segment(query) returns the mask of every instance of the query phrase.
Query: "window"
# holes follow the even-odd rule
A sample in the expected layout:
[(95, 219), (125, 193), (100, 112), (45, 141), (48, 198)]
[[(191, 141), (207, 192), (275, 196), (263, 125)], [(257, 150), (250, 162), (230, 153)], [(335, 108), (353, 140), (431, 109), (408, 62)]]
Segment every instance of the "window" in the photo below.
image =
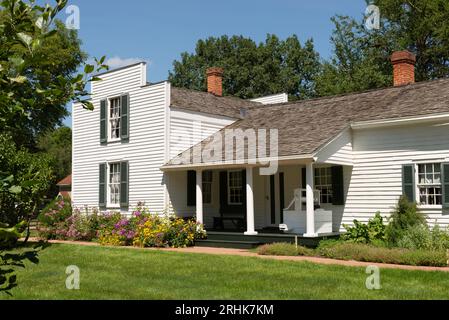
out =
[(120, 204), (120, 182), (121, 177), (120, 172), (120, 163), (113, 163), (109, 164), (109, 170), (108, 189), (109, 193), (108, 198), (109, 202), (109, 206), (119, 206)]
[(243, 180), (242, 171), (229, 171), (228, 174), (228, 204), (231, 205), (239, 205), (243, 204)]
[(204, 203), (209, 205), (212, 201), (212, 178), (213, 176), (212, 171), (204, 171), (202, 174), (203, 202)]
[(442, 189), (441, 168), (441, 164), (437, 163), (431, 163), (429, 164), (418, 164), (418, 178), (419, 200), (421, 205), (442, 205)]
[(109, 117), (110, 137), (109, 135), (110, 140), (116, 140), (120, 139), (121, 121), (121, 100), (119, 96), (118, 98), (114, 98), (109, 100)]
[(333, 196), (332, 187), (332, 169), (329, 167), (325, 168), (316, 168), (315, 171), (315, 189), (320, 191), (321, 197), (320, 202), (326, 204), (332, 204), (332, 194)]

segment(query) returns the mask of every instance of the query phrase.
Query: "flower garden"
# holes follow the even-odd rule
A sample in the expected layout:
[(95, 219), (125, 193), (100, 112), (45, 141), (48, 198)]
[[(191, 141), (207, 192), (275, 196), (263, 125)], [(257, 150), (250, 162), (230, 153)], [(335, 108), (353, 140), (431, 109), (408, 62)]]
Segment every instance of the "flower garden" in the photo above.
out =
[(72, 209), (71, 201), (67, 199), (57, 199), (48, 205), (41, 213), (38, 218), (38, 233), (40, 237), (49, 240), (96, 241), (102, 245), (113, 246), (161, 247), (186, 247), (194, 245), (195, 240), (205, 238), (206, 233), (202, 225), (191, 219), (184, 219), (165, 214), (161, 215), (151, 214), (143, 203), (139, 204), (130, 217), (126, 217), (117, 212), (100, 213), (96, 208), (88, 214), (76, 208)]

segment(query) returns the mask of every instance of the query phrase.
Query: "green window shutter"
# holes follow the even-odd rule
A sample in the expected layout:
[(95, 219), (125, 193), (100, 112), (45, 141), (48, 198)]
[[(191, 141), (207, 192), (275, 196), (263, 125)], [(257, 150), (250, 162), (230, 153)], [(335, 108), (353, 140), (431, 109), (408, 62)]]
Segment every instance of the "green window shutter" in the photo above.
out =
[(100, 143), (103, 144), (107, 143), (107, 102), (105, 99), (100, 101)]
[(415, 167), (412, 163), (407, 165), (403, 165), (402, 170), (402, 178), (403, 194), (409, 201), (414, 202), (416, 201), (415, 196)]
[(128, 200), (129, 202), (129, 166), (128, 162), (121, 162), (120, 165), (120, 206), (123, 208), (127, 208), (129, 205)]
[(121, 97), (121, 139), (127, 141), (125, 140), (129, 140), (129, 95), (127, 94), (122, 96)]
[(442, 178), (443, 184), (442, 188), (443, 196), (443, 203), (445, 207), (449, 207), (449, 163), (443, 163), (442, 166), (442, 171), (443, 175)]
[(345, 205), (344, 184), (343, 166), (336, 166), (331, 168), (332, 182), (332, 204), (335, 205)]
[(99, 166), (99, 208), (106, 207), (106, 186), (107, 168), (107, 164), (102, 162)]
[(196, 172), (194, 171), (188, 171), (187, 174), (187, 206), (196, 206)]

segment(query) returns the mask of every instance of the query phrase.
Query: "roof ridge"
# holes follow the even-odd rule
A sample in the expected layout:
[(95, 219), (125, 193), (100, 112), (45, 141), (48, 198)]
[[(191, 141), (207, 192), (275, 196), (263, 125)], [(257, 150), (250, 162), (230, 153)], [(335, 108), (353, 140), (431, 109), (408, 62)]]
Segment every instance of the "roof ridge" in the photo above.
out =
[(355, 92), (346, 93), (335, 95), (328, 96), (324, 96), (313, 98), (301, 100), (292, 101), (281, 103), (267, 105), (263, 106), (266, 108), (295, 105), (318, 101), (329, 100), (346, 97), (361, 95), (374, 92), (388, 91), (393, 90), (406, 89), (410, 89), (425, 85), (434, 82), (440, 82), (449, 81), (449, 77), (445, 78), (442, 78), (423, 81), (418, 82), (411, 84), (400, 86), (394, 86), (382, 88), (378, 88)]

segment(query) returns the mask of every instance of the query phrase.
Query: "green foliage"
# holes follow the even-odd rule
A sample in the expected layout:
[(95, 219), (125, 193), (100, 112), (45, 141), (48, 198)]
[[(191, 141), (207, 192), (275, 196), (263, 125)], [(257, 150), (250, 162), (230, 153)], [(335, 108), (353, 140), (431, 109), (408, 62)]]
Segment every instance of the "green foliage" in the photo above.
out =
[(413, 227), (421, 225), (426, 225), (426, 221), (425, 216), (420, 213), (417, 208), (417, 204), (412, 202), (408, 201), (406, 197), (401, 197), (399, 200), (397, 205), (389, 219), (389, 223), (385, 231), (386, 237), (387, 242), (392, 246), (396, 246), (406, 231)]
[(9, 183), (11, 186), (8, 190), (0, 191), (0, 221), (11, 226), (17, 224), (23, 220), (27, 220), (34, 215), (35, 211), (42, 203), (43, 199), (49, 188), (53, 177), (50, 165), (51, 160), (48, 156), (40, 154), (31, 154), (28, 150), (16, 148), (10, 136), (0, 135), (0, 167), (3, 172), (15, 173), (9, 176)]
[(295, 34), (282, 41), (274, 35), (267, 35), (265, 42), (257, 44), (251, 39), (240, 36), (231, 36), (211, 37), (205, 40), (199, 40), (196, 45), (195, 53), (191, 54), (186, 52), (182, 53), (180, 61), (174, 61), (173, 70), (169, 75), (169, 79), (174, 86), (204, 91), (206, 90), (206, 83), (205, 74), (208, 67), (223, 67), (225, 71), (223, 86), (224, 94), (235, 96), (246, 99), (284, 92), (288, 93), (292, 100), (308, 98), (315, 96), (314, 80), (320, 69), (319, 55), (315, 50), (313, 40), (308, 40), (302, 45)]
[(418, 224), (407, 229), (397, 243), (398, 247), (406, 248), (411, 249), (434, 250), (445, 250), (449, 249), (449, 233), (440, 229), (438, 225), (431, 229), (426, 225)]
[(72, 208), (71, 204), (70, 199), (58, 199), (60, 198), (54, 200), (45, 207), (41, 212), (38, 217), (39, 224), (38, 231), (40, 236), (48, 240), (51, 239), (55, 239), (57, 235), (57, 231), (61, 224), (64, 224), (68, 218), (72, 215)]
[(38, 150), (48, 155), (51, 159), (51, 165), (57, 181), (61, 180), (70, 174), (71, 174), (72, 156), (72, 132), (71, 128), (63, 126), (53, 131), (50, 131), (39, 137), (37, 146)]
[(416, 81), (422, 81), (445, 77), (449, 76), (449, 27), (446, 20), (449, 15), (449, 2), (442, 0), (403, 1), (393, 0), (367, 0), (367, 3), (378, 6), (381, 13), (381, 28), (377, 30), (366, 30), (365, 25), (365, 17), (359, 20), (345, 16), (336, 16), (332, 19), (335, 26), (331, 40), (333, 47), (334, 54), (330, 61), (324, 63), (322, 72), (318, 78), (316, 86), (318, 96), (331, 95), (354, 92), (391, 86), (392, 80), (392, 68), (389, 58), (394, 51), (408, 49), (417, 54), (416, 73)]
[(377, 247), (366, 244), (346, 242), (337, 241), (335, 242), (327, 242), (322, 245), (321, 242), (316, 252), (323, 257), (345, 260), (353, 260), (367, 262), (388, 263), (405, 265), (426, 266), (447, 267), (447, 254), (446, 250), (436, 250), (432, 251), (426, 250), (415, 250), (392, 248)]
[(302, 246), (297, 247), (293, 244), (287, 243), (275, 243), (263, 245), (257, 248), (257, 253), (260, 255), (288, 256), (311, 256), (315, 255), (313, 250)]
[(385, 240), (385, 231), (386, 227), (383, 221), (383, 218), (378, 211), (375, 216), (375, 217), (369, 220), (368, 224), (364, 224), (354, 219), (354, 226), (343, 225), (347, 232), (342, 235), (342, 239), (348, 241), (359, 243), (370, 243), (377, 242)]
[[(82, 57), (77, 56), (76, 47), (80, 45), (73, 37), (67, 43), (63, 44), (67, 37), (53, 38), (67, 32), (62, 25), (55, 24), (55, 18), (66, 6), (68, 0), (57, 0), (55, 6), (47, 5), (43, 7), (36, 5), (34, 1), (14, 0), (1, 0), (0, 5), (0, 155), (0, 222), (13, 226), (24, 217), (29, 218), (40, 204), (43, 191), (51, 180), (48, 159), (37, 155), (33, 155), (20, 148), (24, 145), (30, 147), (36, 134), (54, 126), (66, 113), (64, 105), (71, 100), (79, 102), (87, 109), (92, 110), (93, 104), (85, 99), (88, 95), (86, 88), (87, 83), (100, 80), (92, 79), (85, 73), (74, 74)], [(95, 59), (97, 72), (107, 68), (102, 57), (100, 60)], [(1, 265), (0, 274), (11, 272)], [(8, 280), (3, 276), (0, 280), (0, 287)], [(56, 49), (61, 47), (65, 50), (64, 55)]]

